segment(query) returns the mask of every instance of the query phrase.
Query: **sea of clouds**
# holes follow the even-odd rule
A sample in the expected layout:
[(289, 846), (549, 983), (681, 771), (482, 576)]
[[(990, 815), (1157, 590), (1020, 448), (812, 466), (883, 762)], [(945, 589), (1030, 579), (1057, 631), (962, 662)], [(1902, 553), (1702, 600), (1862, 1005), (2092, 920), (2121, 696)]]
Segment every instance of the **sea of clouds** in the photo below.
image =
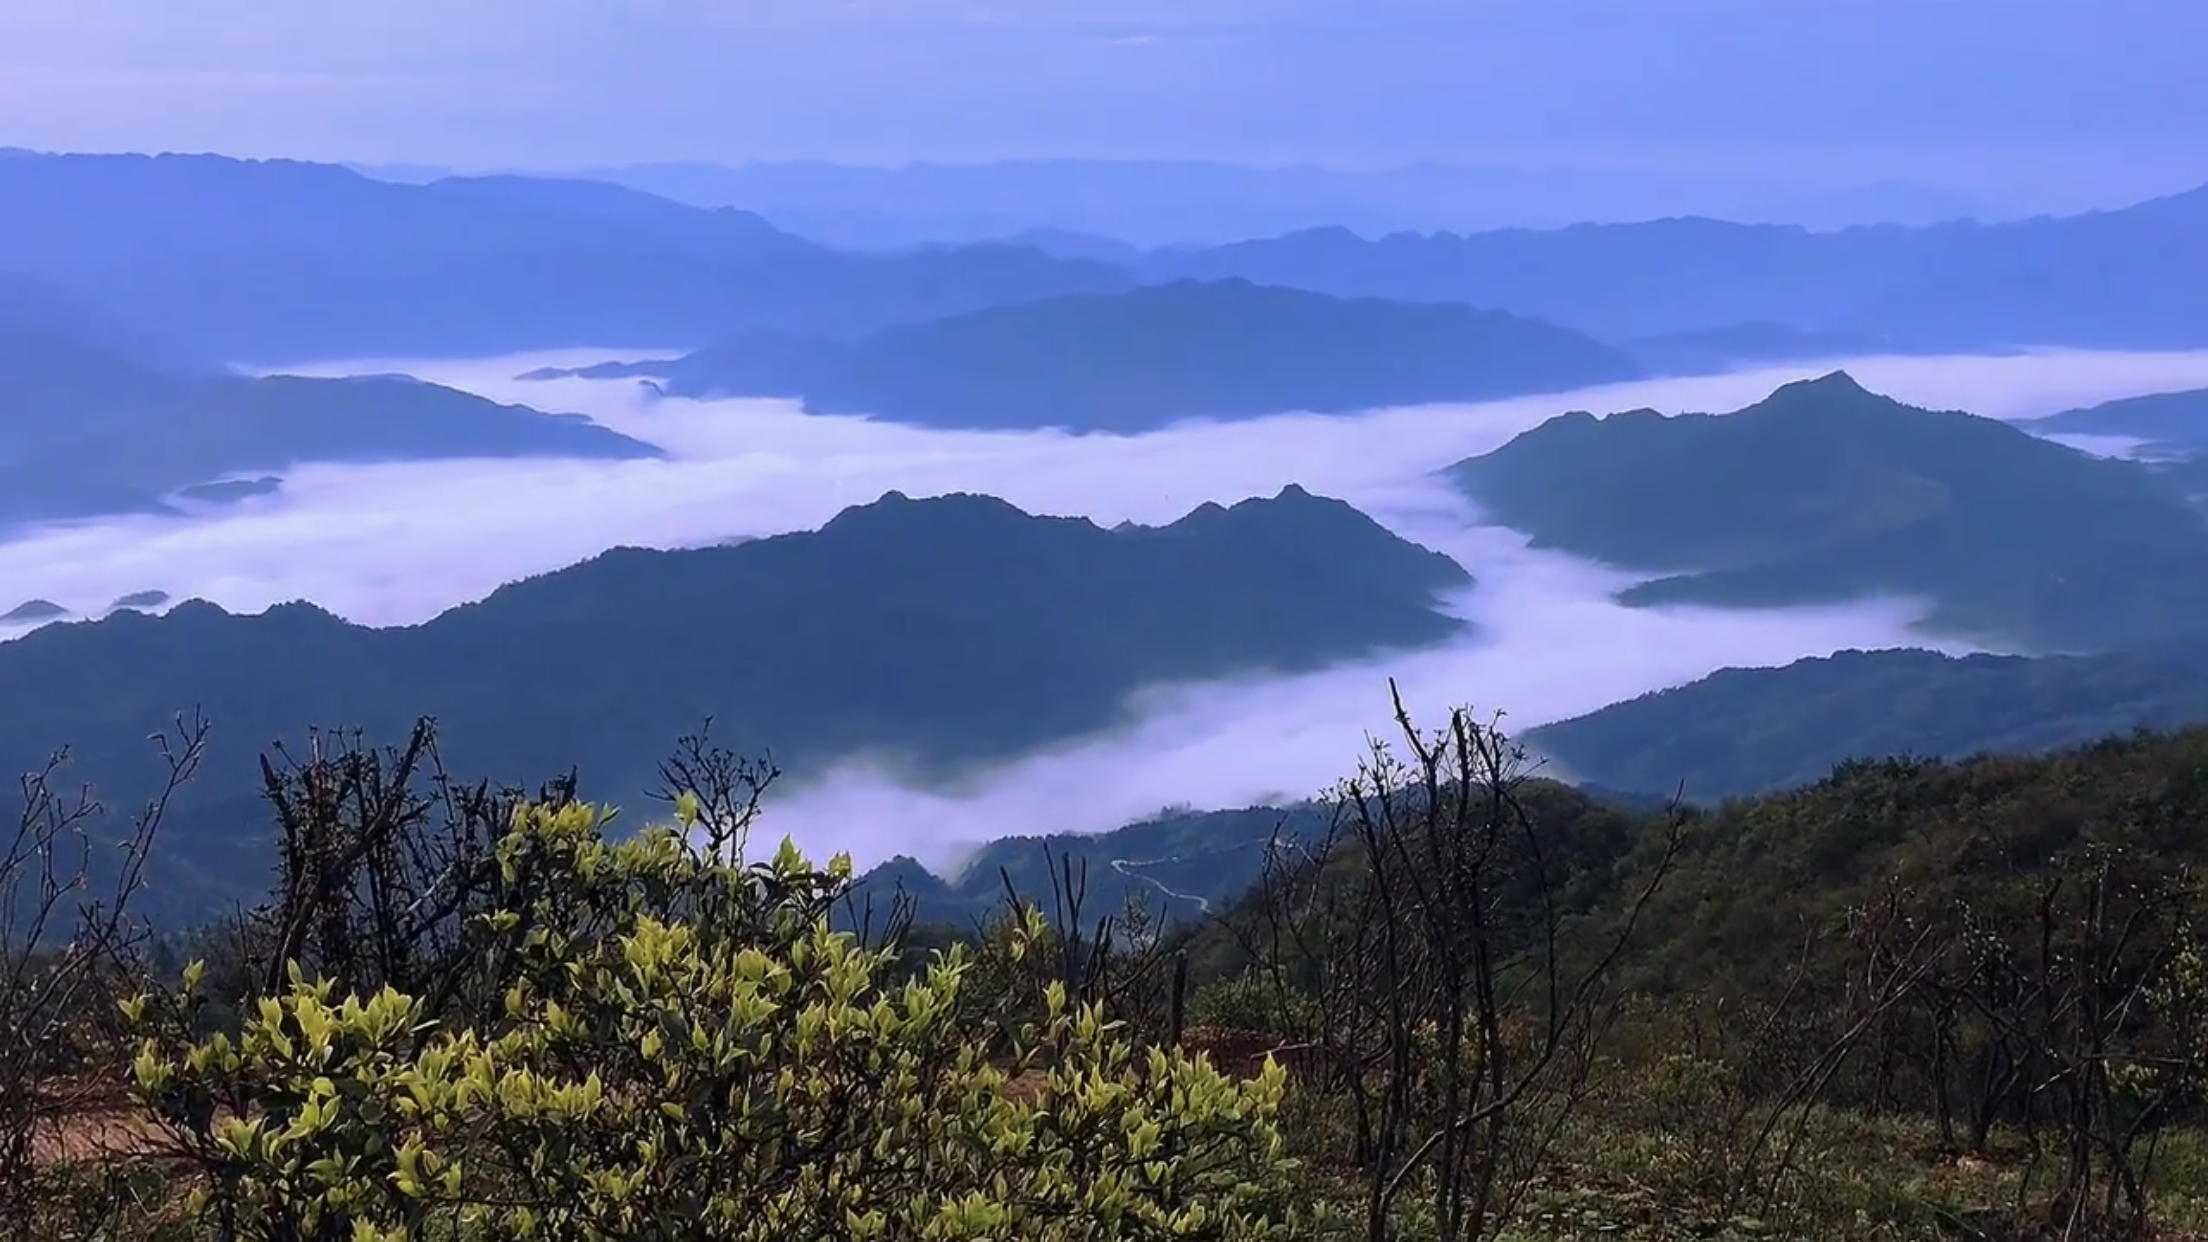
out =
[[(1732, 666), (1769, 666), (1845, 648), (1932, 644), (1911, 632), (1908, 600), (1758, 612), (1623, 609), (1609, 597), (1632, 578), (1527, 545), (1513, 532), (1486, 526), (1433, 472), (1569, 409), (1729, 410), (1754, 402), (1779, 384), (1842, 366), (1867, 386), (1917, 404), (2014, 420), (2135, 393), (2208, 386), (2208, 354), (2045, 353), (2007, 357), (1871, 358), (1627, 384), (1480, 404), (1386, 409), (1352, 417), (1291, 415), (1125, 436), (940, 431), (804, 413), (786, 401), (658, 399), (636, 381), (519, 381), (523, 371), (604, 359), (602, 350), (466, 361), (354, 360), (291, 370), (320, 374), (400, 372), (544, 409), (582, 413), (668, 450), (666, 461), (506, 461), (298, 467), (279, 494), (192, 518), (131, 517), (42, 530), (0, 546), (0, 577), (18, 593), (95, 615), (121, 594), (152, 589), (245, 612), (306, 598), (365, 625), (406, 624), (617, 545), (680, 546), (815, 528), (839, 511), (895, 489), (916, 497), (963, 491), (991, 493), (1033, 512), (1162, 524), (1202, 503), (1273, 494), (1289, 482), (1351, 502), (1404, 536), (1454, 555), (1479, 581), (1449, 605), (1478, 624), (1472, 636), (1443, 648), (1369, 659), (1304, 676), (1154, 688), (1138, 697), (1130, 726), (1022, 758), (945, 788), (913, 789), (864, 760), (774, 798), (765, 829), (816, 850), (850, 849), (862, 865), (902, 852), (949, 865), (979, 840), (1020, 832), (1107, 830), (1169, 806), (1235, 807), (1309, 796), (1353, 768), (1368, 735), (1388, 729), (1390, 677), (1422, 717), (1467, 703), (1520, 730)], [(2093, 442), (2088, 451), (2123, 452), (2123, 442)]]

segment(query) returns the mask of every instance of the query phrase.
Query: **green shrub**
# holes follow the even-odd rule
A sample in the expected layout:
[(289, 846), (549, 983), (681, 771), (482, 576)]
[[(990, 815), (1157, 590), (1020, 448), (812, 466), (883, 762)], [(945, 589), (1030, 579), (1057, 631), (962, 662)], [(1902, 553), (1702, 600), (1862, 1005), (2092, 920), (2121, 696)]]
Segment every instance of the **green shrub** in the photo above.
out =
[[(1283, 1085), (1275, 1066), (1252, 1082), (1231, 1081), (1206, 1062), (1154, 1048), (1140, 1054), (1094, 1009), (1073, 1006), (1053, 987), (1042, 1020), (1022, 1025), (1010, 1056), (993, 1065), (960, 1014), (968, 960), (956, 946), (900, 986), (888, 986), (897, 948), (870, 949), (828, 925), (826, 902), (850, 877), (846, 858), (816, 872), (786, 843), (775, 861), (746, 868), (704, 857), (674, 828), (611, 842), (590, 807), (525, 807), (497, 847), (506, 898), (472, 925), (497, 1004), (467, 1022), (426, 1020), (423, 1000), (391, 990), (357, 997), (295, 974), (288, 995), (261, 1000), (237, 1036), (192, 1037), (193, 971), (181, 995), (140, 998), (125, 1013), (145, 1040), (135, 1068), (140, 1094), (189, 1146), (206, 1176), (193, 1208), (239, 1239), (938, 1239), (1058, 1242), (1281, 1238), (1289, 1167), (1274, 1119)], [(1007, 1091), (1009, 1078), (1031, 1070), (1048, 1077), (1040, 1093)], [(1032, 918), (1012, 940), (1019, 952), (1042, 930)]]
[(1269, 979), (1253, 972), (1208, 983), (1196, 990), (1188, 1005), (1188, 1023), (1197, 1027), (1217, 1027), (1258, 1032), (1289, 1038), (1302, 1038), (1317, 1020), (1315, 1009), (1308, 997), (1296, 992), (1284, 992)]

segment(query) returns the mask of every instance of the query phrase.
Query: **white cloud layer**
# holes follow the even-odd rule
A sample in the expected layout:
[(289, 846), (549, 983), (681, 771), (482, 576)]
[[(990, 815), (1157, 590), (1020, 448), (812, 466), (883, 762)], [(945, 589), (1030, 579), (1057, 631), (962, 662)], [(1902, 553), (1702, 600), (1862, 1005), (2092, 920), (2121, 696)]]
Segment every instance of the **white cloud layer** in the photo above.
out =
[(1916, 403), (2015, 419), (2138, 392), (2208, 386), (2208, 354), (2053, 353), (2007, 358), (1883, 358), (1613, 386), (1560, 396), (1377, 411), (1357, 417), (1280, 416), (1235, 424), (1186, 426), (1135, 437), (929, 431), (856, 419), (811, 417), (777, 401), (647, 401), (633, 382), (517, 382), (519, 371), (604, 357), (582, 351), (461, 363), (357, 361), (309, 369), (321, 372), (406, 371), (499, 398), (583, 413), (669, 449), (672, 460), (653, 462), (473, 462), (297, 469), (281, 494), (196, 520), (129, 518), (48, 530), (0, 546), (0, 576), (17, 594), (96, 614), (123, 593), (154, 589), (247, 612), (304, 597), (364, 624), (414, 623), (520, 576), (556, 569), (614, 545), (674, 546), (807, 529), (893, 488), (918, 497), (962, 490), (996, 494), (1030, 511), (1161, 524), (1202, 503), (1271, 494), (1290, 482), (1353, 502), (1400, 533), (1457, 556), (1480, 584), (1451, 604), (1480, 625), (1478, 637), (1438, 650), (1392, 656), (1310, 675), (1237, 684), (1167, 687), (1144, 695), (1134, 726), (1005, 765), (952, 790), (914, 791), (858, 761), (829, 780), (781, 792), (764, 827), (816, 849), (851, 849), (863, 865), (902, 851), (942, 864), (976, 841), (1017, 832), (1106, 830), (1169, 805), (1235, 806), (1312, 794), (1353, 766), (1366, 733), (1387, 727), (1386, 679), (1398, 678), (1415, 711), (1431, 716), (1458, 702), (1505, 712), (1518, 730), (1732, 666), (1772, 665), (1845, 647), (1912, 644), (1905, 601), (1757, 613), (1623, 609), (1607, 598), (1626, 578), (1525, 545), (1509, 532), (1480, 527), (1432, 472), (1568, 409), (1731, 410), (1784, 382), (1842, 365), (1869, 387)]

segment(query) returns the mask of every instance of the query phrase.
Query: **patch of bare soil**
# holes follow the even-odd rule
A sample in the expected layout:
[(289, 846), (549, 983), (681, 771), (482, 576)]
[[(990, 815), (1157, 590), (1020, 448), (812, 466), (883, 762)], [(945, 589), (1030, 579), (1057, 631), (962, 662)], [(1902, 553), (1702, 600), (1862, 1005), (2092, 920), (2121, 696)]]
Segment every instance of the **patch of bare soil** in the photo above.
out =
[(39, 1092), (38, 1117), (32, 1141), (33, 1158), (40, 1166), (148, 1158), (161, 1155), (168, 1145), (164, 1132), (120, 1084), (91, 1080), (65, 1080), (45, 1085)]

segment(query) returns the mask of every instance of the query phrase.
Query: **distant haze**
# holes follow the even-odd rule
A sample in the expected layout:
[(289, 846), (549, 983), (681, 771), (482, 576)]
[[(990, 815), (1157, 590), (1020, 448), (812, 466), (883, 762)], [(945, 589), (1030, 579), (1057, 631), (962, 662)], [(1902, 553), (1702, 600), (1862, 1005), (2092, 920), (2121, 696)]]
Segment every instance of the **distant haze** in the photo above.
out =
[(1185, 426), (1141, 437), (939, 432), (801, 413), (785, 402), (649, 400), (634, 382), (513, 380), (533, 367), (600, 360), (600, 350), (456, 363), (361, 360), (310, 368), (323, 374), (402, 371), (547, 409), (580, 411), (669, 450), (671, 461), (487, 462), (297, 469), (281, 492), (199, 520), (130, 518), (44, 531), (0, 547), (1, 610), (35, 597), (94, 614), (128, 592), (156, 590), (248, 611), (303, 597), (365, 624), (411, 624), (518, 577), (561, 567), (617, 544), (675, 546), (806, 529), (892, 488), (917, 496), (969, 490), (998, 495), (1030, 511), (1159, 524), (1202, 503), (1271, 494), (1290, 481), (1350, 501), (1406, 536), (1455, 555), (1481, 582), (1454, 606), (1481, 625), (1476, 637), (1449, 649), (1396, 656), (1297, 678), (1162, 688), (1136, 704), (1127, 730), (1025, 759), (950, 788), (914, 793), (855, 760), (836, 780), (780, 792), (764, 830), (793, 833), (813, 849), (851, 848), (863, 864), (903, 850), (940, 864), (980, 839), (1025, 831), (1103, 831), (1171, 804), (1226, 806), (1308, 796), (1355, 765), (1364, 734), (1387, 726), (1386, 679), (1398, 677), (1415, 709), (1430, 717), (1456, 702), (1504, 712), (1518, 730), (1731, 666), (1778, 664), (1844, 647), (1913, 644), (1907, 600), (1766, 613), (1624, 610), (1606, 597), (1629, 579), (1558, 555), (1531, 551), (1511, 532), (1473, 526), (1474, 516), (1431, 473), (1569, 408), (1736, 409), (1781, 383), (1842, 365), (1867, 386), (1919, 404), (2018, 419), (2139, 392), (2208, 386), (2208, 354), (2061, 353), (1999, 358), (1873, 358), (1650, 383), (1460, 407), (1421, 407), (1334, 418), (1286, 415), (1235, 424)]
[[(1344, 227), (1364, 235), (1566, 225), (1696, 215), (1828, 229), (1875, 223), (1923, 225), (1965, 218), (1988, 222), (2024, 213), (2005, 205), (1916, 184), (1858, 184), (1849, 171), (1798, 160), (1739, 159), (1722, 166), (1691, 158), (1672, 166), (1492, 162), (1478, 166), (1419, 165), (1385, 170), (1343, 171), (1314, 166), (1248, 167), (1211, 162), (1041, 160), (872, 167), (801, 162), (744, 164), (668, 163), (581, 169), (568, 174), (607, 181), (704, 207), (735, 206), (759, 212), (782, 227), (828, 244), (868, 250), (998, 238), (1024, 238), (1064, 250), (1068, 231), (1085, 234), (1086, 254), (1117, 259), (1107, 239), (1139, 247), (1217, 244), (1320, 227)], [(443, 171), (402, 166), (363, 166), (358, 171), (390, 181), (432, 181)], [(2030, 205), (2121, 205), (2121, 197), (2079, 200), (2028, 198)], [(2208, 169), (2185, 166), (2166, 188), (2190, 188)], [(2103, 194), (2123, 183), (2101, 182)]]
[(246, 155), (544, 170), (674, 160), (974, 161), (1013, 158), (1209, 159), (1364, 167), (1434, 161), (1531, 171), (1578, 168), (1730, 179), (1787, 167), (1803, 182), (1757, 192), (1791, 197), (1899, 180), (2032, 210), (2064, 210), (2143, 197), (2202, 179), (2208, 111), (2197, 68), (2208, 11), (2180, 0), (1119, 0), (748, 0), (744, 3), (349, 0), (278, 6), (236, 0), (13, 0), (0, 7), (0, 140), (57, 150), (222, 150)]

